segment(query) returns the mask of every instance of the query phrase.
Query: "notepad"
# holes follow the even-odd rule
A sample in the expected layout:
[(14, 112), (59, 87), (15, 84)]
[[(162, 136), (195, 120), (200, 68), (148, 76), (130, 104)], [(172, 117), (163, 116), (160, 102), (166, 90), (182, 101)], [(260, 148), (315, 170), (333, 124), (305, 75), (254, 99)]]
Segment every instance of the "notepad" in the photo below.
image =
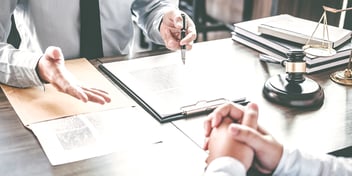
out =
[(220, 57), (214, 52), (215, 56), (211, 54), (203, 55), (195, 49), (187, 53), (187, 61), (184, 66), (180, 58), (180, 53), (176, 52), (160, 55), (125, 61), (120, 61), (103, 64), (99, 66), (108, 76), (124, 90), (148, 112), (161, 123), (186, 118), (197, 116), (196, 114), (209, 112), (221, 104), (232, 101), (242, 103), (246, 102), (245, 96), (238, 91), (238, 84), (229, 81), (236, 74), (231, 70), (225, 68), (232, 64), (236, 64), (231, 57)]

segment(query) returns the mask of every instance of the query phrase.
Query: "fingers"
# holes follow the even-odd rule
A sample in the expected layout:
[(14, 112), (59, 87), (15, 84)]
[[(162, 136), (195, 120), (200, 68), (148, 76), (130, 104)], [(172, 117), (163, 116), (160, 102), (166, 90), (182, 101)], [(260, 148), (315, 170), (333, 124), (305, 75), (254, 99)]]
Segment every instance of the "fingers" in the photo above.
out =
[(264, 129), (264, 128), (259, 125), (258, 124), (257, 130), (260, 134), (267, 135), (269, 135), (269, 132)]
[(234, 139), (244, 143), (248, 145), (256, 151), (260, 149), (266, 145), (266, 140), (263, 135), (262, 136), (259, 132), (252, 128), (243, 125), (232, 123), (229, 127), (229, 131)]
[(214, 128), (214, 129), (211, 134), (208, 145), (209, 153), (209, 159), (207, 160), (209, 163), (216, 158), (220, 157), (227, 156), (238, 159), (245, 167), (247, 171), (248, 167), (249, 168), (252, 162), (254, 154), (253, 150), (248, 146), (242, 143), (232, 139), (231, 133), (228, 132), (229, 125), (233, 122), (231, 118), (225, 118), (218, 128)]
[[(82, 90), (79, 86), (75, 86), (71, 85), (67, 87), (63, 92), (72, 96), (86, 103), (87, 101), (88, 103), (89, 98), (87, 94), (85, 93), (83, 89)], [(58, 89), (59, 91), (61, 90), (59, 89)]]
[(202, 149), (203, 147), (204, 150), (208, 150), (209, 148), (208, 149), (209, 145), (209, 137), (206, 137), (204, 141)]
[(212, 113), (210, 113), (204, 122), (205, 137), (206, 136), (207, 137), (210, 135), (212, 128), (217, 127), (220, 125), (224, 118), (228, 117), (232, 119), (233, 120), (240, 121), (243, 115), (243, 107), (242, 107), (239, 105), (231, 103), (227, 103), (229, 104), (225, 104), (221, 105), (215, 109)]
[(250, 127), (234, 123), (229, 126), (229, 131), (234, 139), (244, 143), (248, 145), (256, 151), (256, 152), (264, 150), (267, 148), (271, 148), (271, 146), (276, 145), (277, 142), (261, 127), (259, 126), (258, 125), (257, 130)]
[[(222, 122), (224, 118), (231, 118), (233, 122), (234, 121), (238, 122), (240, 124), (246, 125), (255, 129), (257, 129), (258, 111), (258, 107), (256, 104), (252, 103), (248, 104), (246, 107), (240, 106), (242, 105), (231, 103), (227, 103), (229, 104), (225, 104), (221, 105), (217, 108), (210, 114), (208, 116), (204, 122), (204, 127), (205, 137), (209, 137), (212, 131), (212, 129), (218, 127)], [(207, 143), (205, 143), (203, 148), (206, 149), (207, 147)]]
[(211, 123), (212, 127), (216, 127), (221, 123), (223, 118), (226, 117), (228, 117), (235, 121), (240, 121), (242, 120), (243, 112), (243, 106), (233, 103), (227, 103), (222, 105), (221, 105), (213, 111), (210, 115), (212, 118), (212, 119)]
[(194, 36), (196, 35), (194, 33), (190, 33), (188, 34), (187, 34), (185, 38), (180, 41), (180, 45), (186, 45), (186, 50), (190, 50), (192, 49), (195, 38)]
[(170, 30), (166, 30), (165, 32), (164, 30), (163, 36), (162, 34), (164, 42), (166, 47), (169, 49), (174, 51), (180, 48), (180, 46), (178, 40), (177, 41), (173, 35)]
[(186, 49), (188, 50), (192, 49), (192, 45), (193, 45), (195, 38), (196, 40), (197, 34), (196, 29), (194, 24), (191, 18), (187, 16), (186, 15), (187, 24), (187, 28), (186, 26), (187, 32), (187, 36), (186, 34), (185, 38), (180, 41), (180, 45), (186, 45)]
[(40, 77), (44, 80), (50, 83), (59, 91), (65, 93), (74, 97), (84, 102), (90, 101), (95, 103), (104, 104), (110, 102), (111, 100), (107, 92), (98, 89), (92, 88), (88, 88), (81, 86), (73, 75), (66, 68), (64, 62), (64, 57), (62, 52), (59, 47), (50, 46), (46, 50), (44, 56), (40, 60), (38, 64), (38, 68)]
[(244, 113), (242, 124), (252, 128), (255, 129), (257, 129), (258, 113), (258, 107), (257, 105), (253, 103), (249, 103), (246, 107)]
[[(172, 10), (170, 10), (164, 14), (163, 20), (160, 27), (160, 32), (163, 39), (166, 47), (171, 50), (176, 50), (179, 48), (179, 44), (180, 30), (182, 28), (182, 24), (181, 19), (182, 21), (181, 15), (176, 13), (178, 11)], [(175, 23), (178, 25), (176, 27), (174, 21), (180, 21), (180, 25), (179, 23)]]
[(88, 99), (88, 101), (94, 102), (96, 103), (103, 104), (111, 102), (111, 98), (109, 97), (107, 92), (97, 89), (93, 88), (88, 88), (82, 87), (82, 90), (83, 88), (85, 94), (87, 95)]
[(86, 103), (86, 102), (90, 101), (91, 102), (98, 103), (103, 105), (103, 104), (111, 102), (111, 98), (110, 98), (108, 93), (99, 89), (82, 87), (77, 85), (67, 85), (67, 88), (62, 88), (62, 86), (58, 85), (54, 85), (59, 91), (70, 95)]
[(178, 10), (171, 10), (167, 12), (166, 12), (163, 18), (163, 20), (160, 27), (160, 32), (163, 39), (166, 47), (171, 50), (179, 50), (181, 45), (186, 45), (186, 49), (188, 50), (192, 49), (193, 41), (197, 38), (195, 26), (192, 20), (189, 16), (185, 14), (186, 18), (186, 35), (181, 41), (181, 30), (183, 27), (183, 23), (181, 15), (182, 12)]
[(258, 131), (251, 128), (243, 125), (241, 126), (237, 124), (231, 124), (228, 129), (232, 136), (232, 138), (245, 144), (249, 146), (254, 150), (256, 158), (255, 166), (260, 172), (265, 173), (272, 173), (279, 163), (282, 156), (283, 150), (283, 145), (279, 143), (270, 135), (262, 134), (261, 132), (267, 133), (258, 125)]

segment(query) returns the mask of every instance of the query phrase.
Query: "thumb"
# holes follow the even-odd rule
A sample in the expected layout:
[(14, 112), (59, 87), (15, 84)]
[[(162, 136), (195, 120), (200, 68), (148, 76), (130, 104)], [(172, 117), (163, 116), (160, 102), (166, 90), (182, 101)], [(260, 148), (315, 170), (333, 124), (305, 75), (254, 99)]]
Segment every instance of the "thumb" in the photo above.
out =
[[(173, 17), (174, 21), (173, 19), (174, 23), (174, 26), (178, 29), (182, 29), (183, 27), (183, 20), (180, 12), (176, 13), (174, 13), (174, 19)], [(185, 20), (187, 20), (186, 18)]]
[(181, 29), (182, 27), (182, 21), (181, 12), (179, 11), (173, 10), (169, 10), (171, 11), (166, 12), (164, 16), (165, 17), (163, 21), (166, 25), (166, 26), (170, 27), (174, 27), (178, 29)]
[(50, 46), (46, 49), (45, 53), (49, 58), (55, 60), (59, 61), (62, 60), (63, 62), (64, 58), (64, 57), (60, 48), (58, 47), (53, 46)]

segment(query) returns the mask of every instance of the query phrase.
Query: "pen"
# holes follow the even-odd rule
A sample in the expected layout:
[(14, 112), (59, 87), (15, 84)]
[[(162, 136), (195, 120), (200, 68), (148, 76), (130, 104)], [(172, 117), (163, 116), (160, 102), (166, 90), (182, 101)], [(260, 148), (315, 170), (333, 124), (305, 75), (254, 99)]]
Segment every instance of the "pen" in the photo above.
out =
[[(181, 14), (182, 19), (182, 23), (181, 36), (181, 41), (186, 35), (186, 23), (185, 14)], [(181, 45), (181, 58), (184, 65), (185, 63), (186, 57), (185, 59), (186, 51), (186, 47), (185, 45)]]
[[(198, 103), (195, 104), (182, 107), (180, 112), (178, 112), (171, 114), (165, 114), (164, 113), (163, 118), (168, 119), (166, 118), (178, 119), (183, 118), (186, 116), (190, 116), (200, 114), (208, 113), (212, 111), (218, 107), (220, 105), (227, 102), (227, 100), (225, 99), (219, 98), (221, 99), (212, 100), (200, 105), (198, 105)], [(251, 101), (249, 101), (244, 97), (242, 97), (232, 101), (234, 103), (236, 103), (244, 106), (248, 104)]]

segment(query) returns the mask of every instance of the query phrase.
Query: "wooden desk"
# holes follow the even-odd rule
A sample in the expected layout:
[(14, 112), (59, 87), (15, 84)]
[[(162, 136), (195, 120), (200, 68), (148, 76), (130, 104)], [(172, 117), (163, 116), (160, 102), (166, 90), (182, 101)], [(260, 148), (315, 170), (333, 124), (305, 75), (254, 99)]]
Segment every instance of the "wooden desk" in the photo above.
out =
[[(75, 175), (82, 175), (86, 176), (93, 175), (102, 175), (137, 176), (154, 175), (158, 176), (171, 175), (175, 176), (184, 175), (194, 176), (202, 174), (205, 166), (206, 152), (193, 143), (189, 138), (182, 133), (171, 123), (165, 124), (160, 124), (153, 118), (148, 115), (144, 110), (140, 109), (143, 115), (136, 117), (125, 117), (130, 119), (133, 118), (136, 124), (124, 124), (123, 118), (117, 118), (122, 120), (116, 125), (120, 133), (115, 136), (123, 134), (130, 136), (139, 136), (139, 138), (122, 138), (116, 137), (117, 143), (121, 143), (113, 153), (99, 157), (57, 166), (51, 166), (45, 154), (33, 133), (22, 125), (20, 120), (1, 89), (0, 90), (0, 175), (18, 176), (63, 175), (68, 176)], [(149, 131), (143, 131), (138, 128), (142, 123), (143, 129)], [(94, 65), (100, 64), (95, 60), (91, 60)], [(137, 146), (129, 144), (137, 142)], [(144, 142), (138, 143), (140, 141)]]
[[(352, 107), (352, 91), (351, 87), (347, 87), (336, 84), (329, 79), (329, 75), (334, 71), (344, 69), (345, 67), (337, 68), (309, 76), (320, 84), (324, 90), (325, 94), (325, 100), (323, 106), (317, 110), (305, 110), (294, 108), (289, 108), (268, 102), (262, 95), (262, 89), (264, 84), (267, 79), (274, 75), (284, 73), (284, 68), (279, 65), (273, 64), (268, 64), (259, 62), (258, 53), (229, 39), (225, 39), (206, 43), (200, 43), (193, 47), (193, 52), (203, 52), (204, 56), (222, 57), (232, 57), (238, 64), (229, 66), (229, 68), (222, 68), (236, 70), (237, 74), (230, 80), (229, 84), (238, 84), (238, 90), (233, 90), (242, 92), (252, 102), (259, 104), (259, 123), (272, 134), (279, 141), (290, 147), (297, 147), (312, 153), (328, 153), (342, 149), (352, 145)], [(203, 125), (204, 117), (183, 120), (172, 122), (200, 146), (203, 144)], [(243, 82), (238, 82), (238, 80), (243, 80), (244, 76), (247, 81)]]
[[(204, 167), (205, 152), (199, 147), (203, 144), (203, 124), (204, 116), (184, 120), (180, 120), (165, 124), (158, 124), (154, 118), (150, 117), (150, 122), (145, 124), (154, 130), (155, 126), (160, 127), (162, 143), (142, 146), (132, 146), (128, 148), (120, 148), (115, 153), (74, 163), (57, 166), (51, 166), (35, 136), (23, 126), (4, 94), (0, 90), (0, 171), (1, 175), (104, 175), (193, 175), (201, 175)], [(321, 84), (324, 89), (326, 98), (324, 104), (318, 111), (306, 111), (284, 107), (267, 102), (261, 95), (262, 87), (266, 79), (278, 73), (282, 73), (284, 69), (280, 65), (263, 64), (258, 61), (258, 53), (242, 45), (237, 44), (230, 39), (221, 40), (199, 43), (195, 44), (192, 52), (205, 52), (211, 56), (218, 57), (231, 57), (239, 63), (229, 68), (237, 70), (239, 74), (233, 75), (233, 83), (238, 84), (239, 89), (233, 91), (241, 91), (250, 100), (259, 104), (260, 112), (259, 122), (280, 141), (289, 146), (295, 146), (311, 152), (332, 152), (352, 145), (352, 113), (350, 109), (352, 98), (351, 88), (338, 85), (330, 81), (328, 77), (335, 69), (310, 76)], [(104, 62), (127, 59), (124, 57), (118, 57), (91, 61), (95, 65)], [(248, 81), (244, 82), (238, 82), (242, 76), (246, 76)], [(147, 56), (156, 53), (141, 53), (136, 56)], [(132, 128), (134, 124), (126, 124)], [(141, 131), (141, 138), (145, 137)]]

